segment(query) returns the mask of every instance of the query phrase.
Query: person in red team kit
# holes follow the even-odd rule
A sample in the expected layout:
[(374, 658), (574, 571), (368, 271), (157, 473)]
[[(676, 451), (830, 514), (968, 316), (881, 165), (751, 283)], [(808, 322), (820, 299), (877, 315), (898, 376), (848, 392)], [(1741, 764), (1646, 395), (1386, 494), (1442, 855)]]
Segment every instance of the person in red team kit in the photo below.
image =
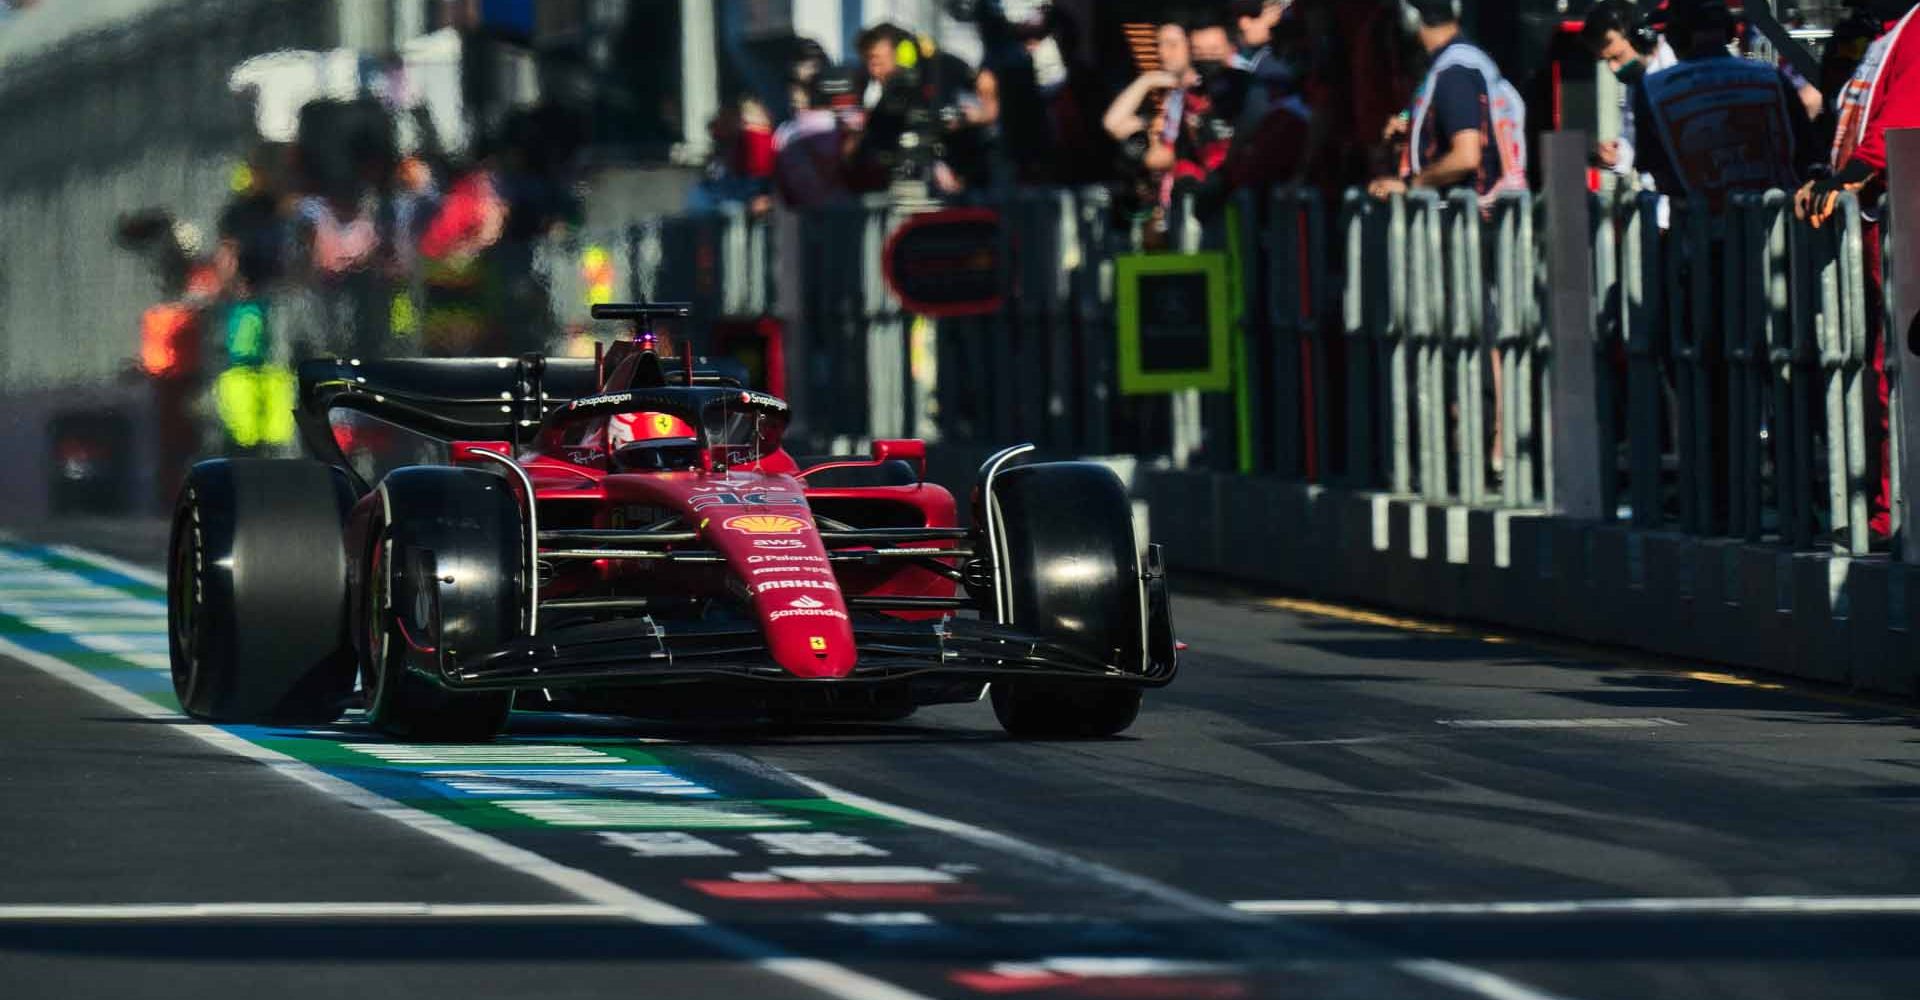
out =
[(1886, 130), (1920, 127), (1920, 43), (1920, 26), (1914, 25), (1917, 4), (1885, 35), (1873, 42), (1838, 98), (1838, 118), (1829, 158), (1830, 174), (1804, 185), (1795, 195), (1795, 213), (1820, 228), (1833, 216), (1842, 190), (1859, 194), (1864, 225), (1862, 233), (1867, 295), (1868, 345), (1871, 387), (1866, 421), (1869, 438), (1867, 478), (1871, 488), (1869, 529), (1875, 541), (1884, 541), (1891, 532), (1888, 414), (1889, 388), (1886, 376), (1879, 204), (1886, 188)]

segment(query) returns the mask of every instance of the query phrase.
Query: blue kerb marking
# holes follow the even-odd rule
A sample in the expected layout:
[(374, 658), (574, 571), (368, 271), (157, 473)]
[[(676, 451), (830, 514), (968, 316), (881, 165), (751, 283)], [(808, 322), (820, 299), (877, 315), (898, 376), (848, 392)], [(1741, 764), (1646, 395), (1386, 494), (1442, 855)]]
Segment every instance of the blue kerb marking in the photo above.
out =
[[(88, 581), (121, 590), (134, 589), (149, 590), (157, 586), (150, 581), (137, 578), (122, 572), (72, 557), (46, 546), (34, 545), (18, 545), (8, 547), (7, 552), (39, 560), (44, 564), (50, 562), (62, 563), (58, 567), (50, 566), (45, 567), (71, 573)], [(129, 594), (131, 599), (152, 601), (163, 606), (164, 600)]]

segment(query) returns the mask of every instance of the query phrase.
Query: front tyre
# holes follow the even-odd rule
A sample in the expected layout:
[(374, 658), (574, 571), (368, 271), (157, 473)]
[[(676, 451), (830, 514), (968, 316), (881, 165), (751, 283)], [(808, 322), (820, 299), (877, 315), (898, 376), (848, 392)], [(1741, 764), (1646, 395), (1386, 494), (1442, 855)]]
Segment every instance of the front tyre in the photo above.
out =
[(465, 652), (485, 652), (520, 634), (524, 610), (522, 582), (529, 571), (518, 503), (504, 479), (477, 470), (425, 467), (398, 470), (382, 482), (370, 525), (359, 616), (362, 682), (367, 694), (369, 720), (380, 731), (399, 738), (436, 742), (483, 742), (496, 736), (507, 724), (513, 693), (452, 691), (439, 682), (445, 664)]
[[(1072, 648), (1087, 657), (1131, 673), (1145, 674), (1147, 638), (1140, 552), (1135, 540), (1131, 502), (1114, 472), (1094, 463), (1064, 462), (1017, 467), (996, 475), (989, 501), (997, 528), (1001, 587), (993, 612), (1008, 624)], [(1125, 682), (1015, 679), (993, 681), (990, 694), (998, 721), (1014, 737), (1047, 739), (1103, 737), (1119, 734), (1133, 723), (1141, 705), (1141, 690)]]
[(342, 528), (355, 499), (343, 474), (323, 463), (303, 460), (222, 459), (203, 462), (191, 469), (176, 505), (169, 542), (168, 603), (170, 657), (175, 694), (189, 716), (216, 722), (326, 722), (337, 718), (353, 684), (353, 653), (348, 637), (347, 574)]

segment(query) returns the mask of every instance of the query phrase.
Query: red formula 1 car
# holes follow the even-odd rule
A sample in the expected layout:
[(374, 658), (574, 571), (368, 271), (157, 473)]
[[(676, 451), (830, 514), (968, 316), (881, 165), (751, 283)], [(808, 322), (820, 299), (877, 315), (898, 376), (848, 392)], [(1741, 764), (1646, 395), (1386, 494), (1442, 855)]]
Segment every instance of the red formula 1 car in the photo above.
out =
[(782, 400), (657, 356), (645, 324), (682, 306), (597, 306), (595, 317), (635, 320), (643, 335), (616, 342), (595, 362), (546, 358), (305, 362), (300, 371), (300, 423), (312, 460), (211, 460), (194, 467), (177, 506), (170, 548), (169, 609), (174, 687), (189, 714), (218, 721), (332, 720), (359, 695), (377, 728), (408, 739), (485, 740), (500, 731), (517, 696), (523, 706), (664, 717), (746, 713), (759, 717), (897, 719), (926, 704), (975, 701), (989, 688), (997, 718), (1016, 736), (1113, 735), (1134, 721), (1143, 690), (1172, 680), (1178, 661), (1158, 546), (1137, 544), (1128, 496), (1112, 472), (1092, 463), (1020, 464), (1030, 445), (1004, 450), (984, 464), (972, 492), (972, 527), (959, 527), (952, 493), (925, 481), (922, 441), (877, 440), (867, 457), (797, 460), (781, 448), (790, 410)]

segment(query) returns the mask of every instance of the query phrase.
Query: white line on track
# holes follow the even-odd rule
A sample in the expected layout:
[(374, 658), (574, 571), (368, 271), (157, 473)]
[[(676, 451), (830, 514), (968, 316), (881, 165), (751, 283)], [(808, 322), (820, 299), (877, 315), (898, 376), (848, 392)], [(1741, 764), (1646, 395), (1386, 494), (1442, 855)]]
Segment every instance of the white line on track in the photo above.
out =
[[(510, 869), (541, 880), (637, 922), (679, 928), (690, 937), (750, 962), (757, 967), (844, 1000), (928, 1000), (918, 994), (834, 963), (792, 955), (771, 944), (711, 923), (697, 914), (651, 898), (589, 872), (567, 866), (439, 817), (386, 798), (285, 755), (256, 745), (214, 726), (189, 722), (179, 714), (51, 656), (31, 651), (0, 637), (0, 652), (92, 693), (141, 717), (178, 721), (177, 730), (233, 753), (260, 762), (274, 771)], [(838, 802), (948, 835), (1092, 881), (1140, 894), (1197, 915), (1225, 921), (1260, 920), (1229, 905), (1142, 877), (967, 823), (876, 800), (764, 764), (754, 762)], [(1563, 998), (1479, 969), (1431, 958), (1386, 956), (1383, 963), (1402, 974), (1488, 1000), (1559, 1000)], [(155, 585), (164, 585), (163, 575), (73, 546), (51, 546), (60, 554), (99, 565)], [(1302, 928), (1308, 937), (1325, 936)]]
[[(876, 800), (805, 776), (781, 772), (828, 798), (909, 825), (930, 829), (1085, 880), (1137, 893), (1206, 918), (1239, 923), (1256, 916), (1238, 908), (1143, 877), (971, 824)], [(1564, 998), (1480, 969), (1436, 959), (1412, 957), (1389, 957), (1385, 962), (1400, 973), (1488, 1000), (1560, 1000)]]
[(1658, 717), (1590, 717), (1586, 718), (1480, 719), (1447, 719), (1437, 720), (1438, 725), (1468, 729), (1607, 729), (1630, 728), (1660, 728), (1682, 726), (1680, 722)]
[(0, 922), (45, 922), (68, 921), (95, 922), (128, 921), (376, 919), (442, 920), (491, 920), (525, 918), (627, 918), (627, 909), (599, 904), (454, 904), (417, 902), (295, 902), (265, 903), (225, 902), (182, 904), (142, 904), (0, 905)]
[(1393, 917), (1400, 916), (1540, 916), (1601, 914), (1850, 915), (1889, 914), (1920, 914), (1920, 896), (1750, 896), (1740, 897), (1622, 898), (1544, 901), (1431, 902), (1319, 900), (1254, 900), (1234, 902), (1231, 906), (1242, 913), (1281, 916)]
[(139, 582), (158, 587), (165, 587), (167, 582), (164, 574), (142, 566), (106, 555), (70, 545), (56, 544), (47, 546), (48, 551), (113, 571)]

